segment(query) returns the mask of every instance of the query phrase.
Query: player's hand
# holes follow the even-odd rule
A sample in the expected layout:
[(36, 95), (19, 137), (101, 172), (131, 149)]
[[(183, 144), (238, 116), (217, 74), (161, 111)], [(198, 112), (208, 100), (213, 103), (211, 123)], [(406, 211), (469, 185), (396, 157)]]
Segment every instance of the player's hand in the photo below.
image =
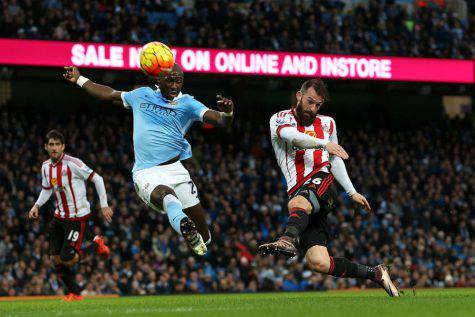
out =
[(359, 204), (360, 205), (366, 210), (369, 212), (371, 211), (371, 207), (369, 203), (366, 198), (362, 195), (358, 193), (353, 193), (355, 194), (351, 195), (352, 200)]
[(345, 160), (348, 159), (349, 156), (347, 152), (338, 144), (330, 141), (325, 145), (325, 149), (329, 152), (329, 154), (338, 156)]
[(110, 207), (102, 207), (101, 210), (102, 214), (106, 221), (110, 223), (112, 220), (113, 211), (112, 210)]
[(217, 106), (218, 110), (227, 113), (229, 113), (233, 112), (233, 107), (234, 105), (232, 100), (230, 99), (228, 99), (220, 95), (218, 95), (216, 96), (217, 100)]
[(77, 67), (73, 66), (66, 66), (65, 68), (64, 66), (65, 72), (63, 75), (63, 77), (67, 80), (72, 83), (76, 83), (81, 74), (80, 73)]
[(36, 204), (30, 209), (32, 210), (30, 210), (28, 215), (29, 219), (31, 219), (35, 220), (39, 218), (39, 209), (37, 205)]

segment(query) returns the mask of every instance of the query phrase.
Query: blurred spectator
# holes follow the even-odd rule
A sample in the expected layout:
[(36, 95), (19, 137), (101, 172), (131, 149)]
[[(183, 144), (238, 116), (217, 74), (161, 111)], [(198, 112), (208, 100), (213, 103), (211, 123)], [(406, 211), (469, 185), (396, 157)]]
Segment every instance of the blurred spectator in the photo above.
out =
[[(244, 118), (238, 117), (231, 134), (194, 127), (189, 138), (194, 150), (194, 159), (186, 163), (198, 188), (202, 202), (209, 214), (213, 241), (208, 254), (203, 259), (194, 256), (184, 242), (171, 228), (166, 217), (145, 206), (136, 196), (130, 172), (133, 161), (131, 116), (121, 112), (97, 113), (93, 115), (69, 114), (62, 118), (51, 118), (47, 114), (3, 108), (0, 114), (0, 295), (62, 294), (63, 290), (48, 256), (47, 225), (54, 207), (52, 202), (41, 210), (42, 222), (27, 222), (27, 213), (41, 189), (39, 168), (46, 155), (43, 149), (44, 135), (48, 128), (60, 128), (67, 136), (66, 151), (79, 157), (103, 175), (109, 194), (109, 202), (115, 213), (113, 224), (107, 224), (95, 214), (91, 220), (95, 233), (101, 232), (106, 236), (112, 252), (110, 261), (103, 261), (96, 257), (83, 260), (87, 263), (78, 267), (76, 278), (86, 294), (102, 294), (115, 293), (132, 295), (182, 293), (319, 290), (354, 287), (377, 287), (364, 281), (352, 279), (339, 279), (310, 272), (301, 261), (287, 261), (283, 258), (261, 257), (255, 254), (257, 245), (281, 235), (287, 217), (285, 188), (273, 154), (264, 117)], [(369, 216), (356, 208), (342, 192), (338, 197), (336, 212), (328, 217), (332, 239), (329, 248), (333, 254), (371, 265), (383, 262), (392, 264), (392, 273), (400, 285), (424, 287), (452, 287), (475, 286), (475, 146), (474, 129), (463, 121), (447, 121), (435, 125), (397, 131), (365, 128), (351, 129), (339, 126), (340, 139), (351, 155), (347, 166), (357, 189), (368, 196), (375, 213)], [(94, 209), (99, 211), (99, 204), (90, 185), (88, 193)]]
[(281, 0), (217, 1), (196, 0), (182, 1), (175, 0), (151, 1), (147, 0), (115, 1), (86, 0), (81, 2), (58, 0), (31, 1), (1, 0), (0, 37), (143, 44), (156, 40), (179, 46), (319, 52), (337, 54), (357, 54), (468, 59), (475, 57), (475, 20), (472, 14), (468, 19), (460, 19), (460, 4), (452, 6), (438, 5), (412, 5), (415, 1), (378, 1), (374, 0), (336, 1), (332, 0), (298, 1)]

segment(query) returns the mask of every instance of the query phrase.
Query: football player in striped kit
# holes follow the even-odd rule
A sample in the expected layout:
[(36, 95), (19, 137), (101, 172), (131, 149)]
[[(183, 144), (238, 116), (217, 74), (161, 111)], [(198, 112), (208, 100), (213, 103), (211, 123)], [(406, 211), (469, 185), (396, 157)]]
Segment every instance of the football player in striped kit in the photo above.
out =
[(65, 154), (64, 136), (56, 130), (50, 130), (46, 136), (45, 149), (48, 153), (50, 158), (42, 164), (41, 172), (42, 178), (42, 190), (37, 201), (29, 212), (29, 218), (35, 220), (39, 218), (39, 208), (47, 202), (53, 194), (56, 200), (55, 205), (54, 217), (49, 226), (49, 253), (55, 265), (58, 276), (64, 283), (67, 295), (64, 299), (68, 301), (81, 300), (80, 290), (74, 278), (72, 268), (82, 257), (95, 253), (106, 259), (110, 252), (102, 236), (95, 236), (93, 242), (81, 249), (84, 236), (88, 229), (87, 221), (91, 214), (90, 205), (87, 199), (85, 182), (90, 181), (94, 183), (99, 197), (102, 214), (107, 221), (111, 222), (112, 211), (107, 202), (107, 196), (103, 178), (91, 169), (79, 159)]
[(390, 296), (399, 296), (399, 292), (390, 279), (388, 269), (384, 264), (372, 267), (352, 262), (345, 258), (329, 256), (327, 245), (329, 237), (326, 227), (326, 217), (333, 209), (333, 198), (329, 188), (335, 178), (353, 200), (370, 212), (371, 208), (365, 197), (356, 191), (349, 177), (343, 159), (348, 159), (348, 154), (338, 143), (335, 121), (330, 117), (317, 114), (319, 110), (328, 98), (328, 92), (325, 84), (319, 79), (312, 79), (303, 83), (301, 89), (296, 93), (297, 105), (291, 109), (278, 112), (270, 118), (271, 139), (278, 163), (286, 179), (289, 199), (288, 207), (290, 214), (285, 232), (277, 241), (259, 246), (258, 251), (263, 254), (281, 254), (292, 257), (298, 255), (299, 251), (304, 254), (308, 264), (314, 271), (339, 277), (362, 278), (371, 280), (383, 287)]

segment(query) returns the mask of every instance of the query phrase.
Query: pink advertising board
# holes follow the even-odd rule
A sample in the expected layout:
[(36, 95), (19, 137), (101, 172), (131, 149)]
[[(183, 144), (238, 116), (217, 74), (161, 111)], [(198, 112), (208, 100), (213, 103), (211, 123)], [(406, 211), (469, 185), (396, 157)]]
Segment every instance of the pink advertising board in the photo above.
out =
[[(173, 47), (172, 49), (176, 60), (183, 68), (187, 72), (268, 76), (287, 76), (396, 81), (444, 82), (451, 83), (474, 83), (474, 60), (466, 60), (359, 56), (280, 52)], [(7, 39), (0, 39), (0, 65), (62, 66), (67, 65), (73, 65), (86, 68), (125, 69), (138, 69), (138, 55), (142, 46), (96, 43), (46, 41)]]

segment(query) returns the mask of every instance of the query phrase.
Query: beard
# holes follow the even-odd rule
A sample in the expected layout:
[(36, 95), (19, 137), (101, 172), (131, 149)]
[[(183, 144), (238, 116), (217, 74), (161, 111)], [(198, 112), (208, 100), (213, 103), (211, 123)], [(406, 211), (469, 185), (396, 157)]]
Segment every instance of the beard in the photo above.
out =
[(296, 108), (296, 112), (298, 119), (303, 126), (308, 126), (314, 123), (315, 117), (307, 113), (304, 113), (303, 108), (302, 101), (300, 101), (299, 103), (298, 101)]

